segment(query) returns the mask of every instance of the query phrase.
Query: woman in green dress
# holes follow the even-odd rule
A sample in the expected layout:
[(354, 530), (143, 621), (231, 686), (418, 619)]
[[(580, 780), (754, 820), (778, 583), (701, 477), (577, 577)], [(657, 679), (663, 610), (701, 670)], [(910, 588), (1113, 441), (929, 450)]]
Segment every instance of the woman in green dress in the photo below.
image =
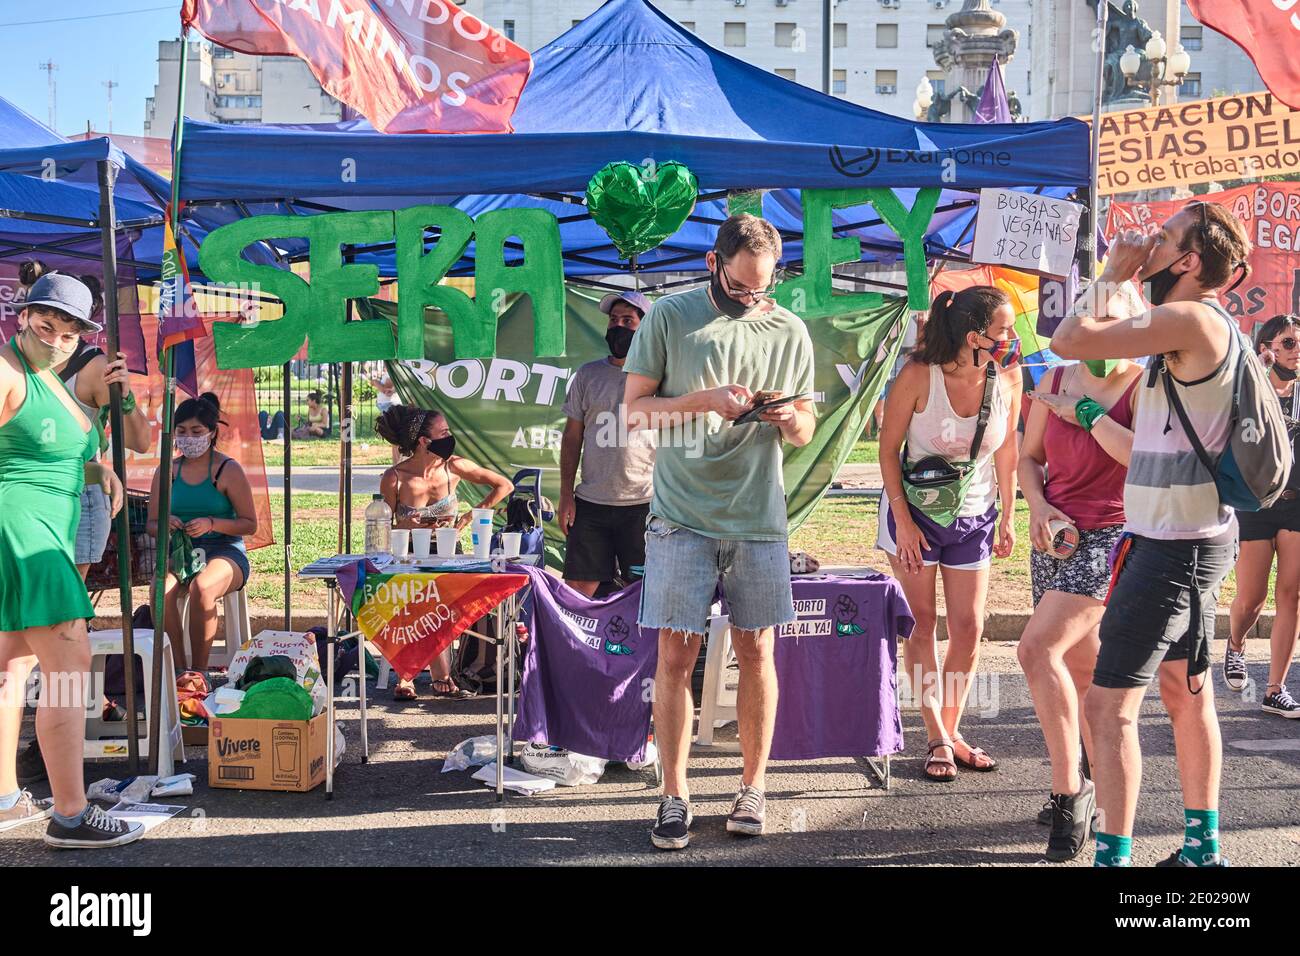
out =
[[(94, 613), (73, 556), (82, 490), (88, 480), (104, 487), (115, 515), (123, 505), (124, 491), (111, 468), (91, 461), (97, 448), (93, 427), (52, 367), (66, 359), (83, 332), (101, 330), (92, 319), (92, 293), (76, 278), (52, 272), (31, 286), (19, 317), (21, 332), (0, 349), (0, 680), (0, 831), (49, 816), (45, 843), (62, 848), (116, 847), (140, 838), (143, 827), (111, 818), (85, 799), (83, 772), (84, 737), (90, 654), (85, 623)], [(16, 755), (26, 678), (37, 661), (43, 675), (36, 727), (52, 790), (54, 804), (38, 803), (16, 785)]]

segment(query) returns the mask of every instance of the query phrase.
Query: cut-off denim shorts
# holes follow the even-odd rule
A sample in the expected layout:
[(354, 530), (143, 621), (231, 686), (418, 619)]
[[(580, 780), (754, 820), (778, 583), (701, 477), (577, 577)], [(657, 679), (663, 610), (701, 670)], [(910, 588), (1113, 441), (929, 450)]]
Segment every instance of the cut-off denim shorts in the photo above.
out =
[(652, 514), (647, 519), (645, 574), (638, 623), (645, 628), (676, 630), (696, 635), (707, 634), (708, 621), (719, 583), (728, 602), (731, 626), (744, 630), (756, 630), (792, 622), (796, 619), (792, 598), (788, 541), (759, 541), (712, 538), (678, 526)]

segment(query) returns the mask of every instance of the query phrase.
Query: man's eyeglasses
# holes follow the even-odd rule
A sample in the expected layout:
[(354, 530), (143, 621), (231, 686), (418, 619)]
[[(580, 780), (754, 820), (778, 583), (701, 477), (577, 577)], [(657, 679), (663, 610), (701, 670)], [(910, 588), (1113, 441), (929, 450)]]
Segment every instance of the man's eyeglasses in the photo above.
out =
[(755, 290), (735, 286), (725, 268), (723, 257), (718, 253), (717, 258), (719, 271), (724, 291), (731, 297), (740, 301), (746, 301), (755, 304), (774, 295), (777, 284), (775, 274), (772, 282), (764, 289)]

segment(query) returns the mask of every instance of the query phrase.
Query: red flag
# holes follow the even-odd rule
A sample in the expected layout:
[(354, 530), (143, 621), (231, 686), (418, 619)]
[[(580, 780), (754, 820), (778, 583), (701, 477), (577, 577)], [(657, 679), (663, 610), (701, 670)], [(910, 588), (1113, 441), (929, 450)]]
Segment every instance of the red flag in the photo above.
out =
[(1300, 7), (1295, 0), (1188, 0), (1188, 6), (1196, 19), (1232, 40), (1250, 56), (1269, 90), (1280, 100), (1294, 108), (1300, 108), (1300, 59), (1294, 54), (1300, 39)]
[(511, 132), (510, 119), (532, 67), (530, 53), (449, 0), (182, 0), (182, 25), (193, 26), (216, 44), (250, 54), (295, 56), (303, 59), (326, 91), (363, 114), (377, 130), (387, 133), (420, 132), (432, 133)]

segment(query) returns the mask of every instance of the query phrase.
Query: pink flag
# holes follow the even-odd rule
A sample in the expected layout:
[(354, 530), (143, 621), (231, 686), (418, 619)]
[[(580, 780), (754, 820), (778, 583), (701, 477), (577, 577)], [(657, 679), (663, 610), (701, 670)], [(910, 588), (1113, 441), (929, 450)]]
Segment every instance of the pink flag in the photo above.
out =
[(533, 65), (528, 52), (450, 0), (182, 0), (182, 25), (193, 26), (216, 44), (250, 54), (295, 56), (304, 60), (325, 90), (366, 117), (376, 129), (386, 133), (421, 132), (433, 133), (511, 132), (510, 119)]

